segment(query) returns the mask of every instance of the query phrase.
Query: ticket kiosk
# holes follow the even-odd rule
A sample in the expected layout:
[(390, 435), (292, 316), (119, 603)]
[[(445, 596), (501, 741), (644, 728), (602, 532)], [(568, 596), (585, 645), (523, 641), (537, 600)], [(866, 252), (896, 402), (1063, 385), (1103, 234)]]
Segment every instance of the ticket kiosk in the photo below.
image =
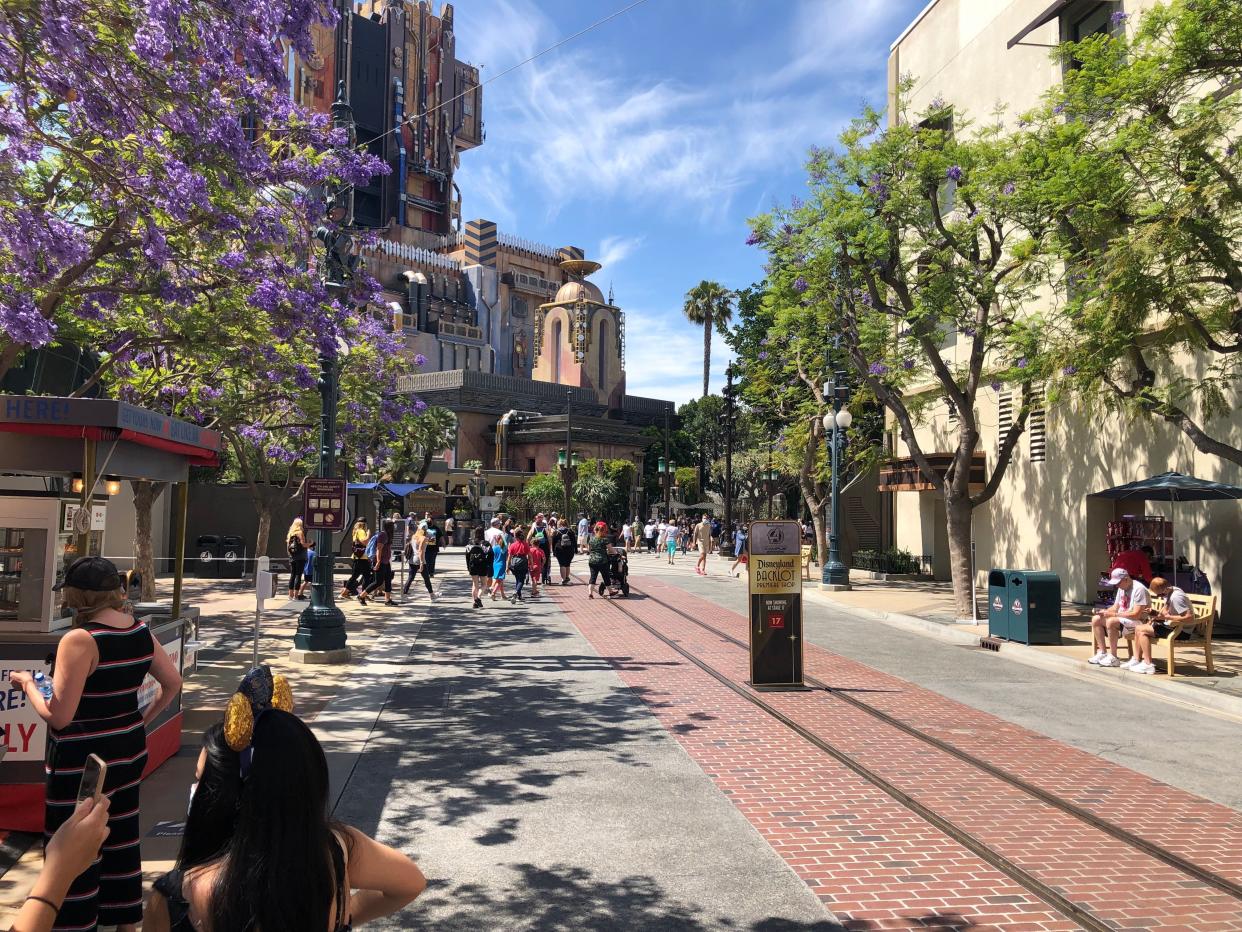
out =
[[(136, 613), (145, 615), (156, 640), (182, 670), (186, 661), (186, 627), (197, 615), (181, 599), (188, 472), (191, 465), (218, 465), (220, 434), (115, 400), (0, 395), (0, 738), (7, 753), (0, 760), (0, 829), (42, 831), (46, 726), (28, 705), (22, 692), (8, 689), (8, 672), (17, 668), (54, 674), (52, 666), (59, 638), (70, 628), (51, 589), (62, 569), (79, 556), (100, 553), (111, 484), (134, 478), (175, 484), (177, 532), (172, 602), (136, 606)], [(179, 749), (181, 737), (181, 696), (148, 726), (149, 773)]]

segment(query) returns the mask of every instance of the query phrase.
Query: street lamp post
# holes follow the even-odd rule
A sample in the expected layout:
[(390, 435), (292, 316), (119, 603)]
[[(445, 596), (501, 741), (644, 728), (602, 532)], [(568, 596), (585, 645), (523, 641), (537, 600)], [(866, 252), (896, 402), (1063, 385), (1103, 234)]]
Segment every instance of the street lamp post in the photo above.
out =
[(576, 451), (571, 452), (563, 448), (557, 451), (557, 469), (563, 484), (564, 492), (564, 507), (566, 516), (570, 513), (571, 492), (573, 484), (576, 480), (581, 462), (579, 455)]
[(658, 470), (661, 485), (664, 489), (665, 521), (671, 517), (671, 496), (676, 481), (675, 476), (676, 464), (665, 457), (659, 457), (658, 462)]
[(852, 423), (852, 413), (843, 406), (841, 394), (844, 388), (835, 377), (824, 385), (824, 398), (831, 398), (833, 410), (822, 416), (827, 441), (830, 446), (830, 467), (831, 471), (830, 504), (829, 553), (822, 566), (821, 589), (836, 590), (846, 590), (850, 588), (848, 569), (840, 559), (839, 546), (840, 512), (839, 468), (842, 449), (845, 440), (844, 433)]
[[(319, 530), (316, 534), (316, 556), (309, 604), (300, 614), (294, 640), (295, 659), (324, 663), (343, 662), (349, 659), (344, 614), (334, 601), (334, 550), (331, 530)], [(352, 238), (349, 231), (354, 221), (354, 193), (351, 185), (346, 184), (336, 191), (327, 209), (331, 226), (320, 228), (318, 236), (325, 246), (325, 287), (334, 300), (346, 301), (357, 258), (353, 255)], [(320, 372), (318, 383), (321, 403), (318, 478), (333, 478), (335, 473), (336, 413), (338, 401), (338, 366), (336, 358), (321, 349), (319, 356)], [(346, 95), (345, 83), (341, 80), (331, 110), (333, 127), (346, 130), (347, 145), (353, 146), (355, 133), (353, 113)], [(349, 350), (341, 346), (341, 355)]]
[(735, 371), (732, 364), (726, 368), (726, 386), (724, 391), (725, 411), (725, 475), (724, 504), (725, 512), (720, 544), (720, 554), (728, 556), (732, 551), (733, 509), (733, 486), (732, 467), (733, 437), (736, 416), (735, 393), (733, 382)]
[(772, 465), (772, 447), (769, 443), (767, 468), (762, 474), (761, 486), (766, 494), (766, 516), (770, 521), (773, 516), (773, 496), (777, 486), (778, 474)]

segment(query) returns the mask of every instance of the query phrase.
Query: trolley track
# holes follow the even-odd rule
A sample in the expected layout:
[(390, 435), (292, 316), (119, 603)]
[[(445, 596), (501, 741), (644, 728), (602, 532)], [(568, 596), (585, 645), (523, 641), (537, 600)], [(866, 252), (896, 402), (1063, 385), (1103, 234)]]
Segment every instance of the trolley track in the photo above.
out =
[[(608, 604), (708, 675), (817, 748), (991, 865), (1054, 909), (1092, 932), (1112, 931), (1116, 926), (1073, 900), (979, 838), (923, 804), (869, 766), (790, 718), (753, 690), (702, 660), (684, 645), (641, 618), (615, 598)], [(899, 719), (808, 674), (804, 679), (811, 687), (1018, 790), (1127, 845), (1208, 886), (1242, 902), (1242, 885), (1183, 857), (1025, 779)], [(748, 652), (749, 644), (657, 597), (631, 585), (631, 592), (729, 644)]]

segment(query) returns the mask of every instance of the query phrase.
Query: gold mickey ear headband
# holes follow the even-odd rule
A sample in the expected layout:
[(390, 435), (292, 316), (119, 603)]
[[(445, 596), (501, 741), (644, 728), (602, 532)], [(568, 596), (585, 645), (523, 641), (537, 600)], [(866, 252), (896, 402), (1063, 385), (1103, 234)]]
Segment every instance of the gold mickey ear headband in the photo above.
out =
[(283, 675), (273, 675), (269, 666), (263, 665), (252, 670), (243, 678), (236, 692), (232, 695), (226, 708), (224, 724), (224, 737), (229, 747), (241, 755), (241, 767), (243, 780), (248, 774), (253, 756), (253, 738), (255, 723), (264, 712), (273, 708), (292, 713), (293, 709), (293, 698), (289, 683)]

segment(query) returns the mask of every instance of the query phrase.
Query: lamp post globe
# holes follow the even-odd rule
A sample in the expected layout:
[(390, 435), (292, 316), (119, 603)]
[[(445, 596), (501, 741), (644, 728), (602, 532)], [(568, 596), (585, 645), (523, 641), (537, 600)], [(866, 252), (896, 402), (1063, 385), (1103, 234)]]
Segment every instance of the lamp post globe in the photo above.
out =
[(848, 429), (852, 423), (852, 414), (847, 408), (843, 408), (835, 414), (835, 422), (837, 426), (843, 429)]

